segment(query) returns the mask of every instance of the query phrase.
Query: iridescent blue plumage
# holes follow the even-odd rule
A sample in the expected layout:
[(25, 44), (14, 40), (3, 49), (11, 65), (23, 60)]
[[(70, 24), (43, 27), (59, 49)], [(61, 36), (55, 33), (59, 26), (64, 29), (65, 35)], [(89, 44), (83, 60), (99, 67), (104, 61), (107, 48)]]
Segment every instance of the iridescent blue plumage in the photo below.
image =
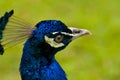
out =
[(23, 51), (23, 57), (22, 57), (20, 70), (22, 77), (23, 80), (67, 80), (65, 72), (64, 72), (60, 66), (57, 61), (56, 61), (54, 56), (56, 52), (64, 48), (65, 48), (65, 46), (57, 48), (52, 47), (48, 44), (45, 42), (44, 37), (46, 35), (51, 33), (52, 32), (68, 32), (72, 33), (71, 32), (67, 27), (67, 26), (60, 21), (54, 20), (45, 20), (47, 21), (42, 21), (36, 25), (36, 28), (33, 32), (32, 36), (26, 41)]
[[(31, 25), (19, 19), (15, 18), (12, 19), (14, 20), (9, 21), (10, 24), (6, 27), (10, 27), (9, 28), (5, 29), (7, 22), (8, 24), (8, 19), (12, 16), (13, 12), (13, 11), (10, 12), (5, 14), (0, 20), (0, 39), (4, 40), (2, 42), (3, 44), (19, 42), (20, 41), (27, 38), (27, 39), (24, 45), (22, 58), (21, 59), (20, 68), (20, 72), (22, 80), (67, 80), (66, 75), (64, 71), (56, 60), (55, 58), (55, 54), (59, 51), (63, 49), (72, 41), (78, 37), (90, 33), (88, 30), (82, 29), (73, 28), (69, 28), (62, 22), (58, 20), (45, 20), (40, 22), (34, 26)], [(2, 39), (2, 37), (4, 29), (6, 30), (8, 29), (9, 33), (6, 31), (8, 34), (6, 39)], [(1, 54), (4, 52), (3, 47), (0, 43), (0, 50)], [(11, 23), (12, 21), (12, 25)], [(32, 28), (30, 27), (32, 26)], [(10, 32), (9, 30), (10, 28)]]

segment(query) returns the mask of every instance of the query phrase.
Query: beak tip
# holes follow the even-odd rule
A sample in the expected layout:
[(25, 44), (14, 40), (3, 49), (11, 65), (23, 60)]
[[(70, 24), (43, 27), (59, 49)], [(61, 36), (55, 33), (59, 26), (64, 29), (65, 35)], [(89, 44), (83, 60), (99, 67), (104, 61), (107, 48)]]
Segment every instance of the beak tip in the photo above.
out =
[(91, 35), (93, 34), (91, 32), (87, 30), (86, 34)]
[(85, 29), (79, 29), (81, 30), (81, 34), (84, 35), (92, 35), (92, 34), (89, 30)]

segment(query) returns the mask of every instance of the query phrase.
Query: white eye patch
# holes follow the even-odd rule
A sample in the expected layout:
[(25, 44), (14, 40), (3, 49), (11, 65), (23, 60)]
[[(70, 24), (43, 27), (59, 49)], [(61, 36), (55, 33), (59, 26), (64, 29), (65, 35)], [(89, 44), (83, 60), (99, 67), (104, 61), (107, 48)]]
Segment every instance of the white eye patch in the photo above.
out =
[(45, 41), (51, 46), (56, 48), (64, 46), (64, 44), (62, 43), (58, 43), (54, 41), (54, 38), (50, 38), (46, 36), (45, 37)]

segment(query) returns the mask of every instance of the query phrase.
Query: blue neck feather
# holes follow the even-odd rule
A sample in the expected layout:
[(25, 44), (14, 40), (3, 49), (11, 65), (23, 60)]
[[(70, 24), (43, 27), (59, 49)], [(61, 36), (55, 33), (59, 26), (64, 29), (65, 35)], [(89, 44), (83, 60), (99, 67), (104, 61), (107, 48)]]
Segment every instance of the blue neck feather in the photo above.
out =
[(23, 80), (67, 80), (65, 72), (64, 72), (58, 63), (55, 59), (54, 56), (55, 54), (58, 50), (52, 47), (46, 43), (45, 42), (41, 42), (37, 39), (34, 36), (33, 38), (29, 38), (26, 42), (23, 50), (23, 55), (21, 61), (20, 67), (20, 71), (22, 79)]

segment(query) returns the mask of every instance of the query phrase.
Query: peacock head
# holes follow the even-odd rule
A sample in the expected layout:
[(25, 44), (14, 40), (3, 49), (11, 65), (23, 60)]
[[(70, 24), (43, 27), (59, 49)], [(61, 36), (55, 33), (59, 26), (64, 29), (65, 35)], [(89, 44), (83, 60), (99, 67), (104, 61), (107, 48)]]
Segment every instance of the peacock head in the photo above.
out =
[[(14, 10), (9, 11), (11, 12), (6, 12), (0, 19), (0, 54), (3, 54), (4, 50), (4, 46), (7, 44), (14, 42), (17, 44), (17, 43), (22, 41), (23, 40), (28, 38), (27, 43), (25, 44), (30, 43), (31, 46), (36, 49), (37, 46), (38, 52), (40, 52), (39, 50), (46, 53), (53, 51), (54, 51), (55, 54), (57, 50), (58, 51), (64, 49), (70, 42), (79, 37), (84, 35), (91, 34), (90, 31), (89, 31), (85, 29), (72, 28), (68, 28), (64, 23), (58, 20), (45, 20), (40, 22), (34, 26), (27, 22), (22, 19), (15, 16), (11, 16), (14, 14)], [(28, 45), (25, 45), (25, 47), (27, 46), (28, 48)]]
[(37, 37), (35, 38), (39, 39), (39, 41), (47, 43), (48, 45), (54, 48), (61, 48), (60, 50), (66, 47), (70, 42), (79, 37), (84, 35), (91, 34), (90, 31), (89, 31), (85, 29), (71, 28), (71, 27), (69, 28), (62, 22), (58, 20), (46, 20), (39, 22), (36, 26), (36, 27), (35, 31), (34, 29), (32, 33), (34, 37)]

